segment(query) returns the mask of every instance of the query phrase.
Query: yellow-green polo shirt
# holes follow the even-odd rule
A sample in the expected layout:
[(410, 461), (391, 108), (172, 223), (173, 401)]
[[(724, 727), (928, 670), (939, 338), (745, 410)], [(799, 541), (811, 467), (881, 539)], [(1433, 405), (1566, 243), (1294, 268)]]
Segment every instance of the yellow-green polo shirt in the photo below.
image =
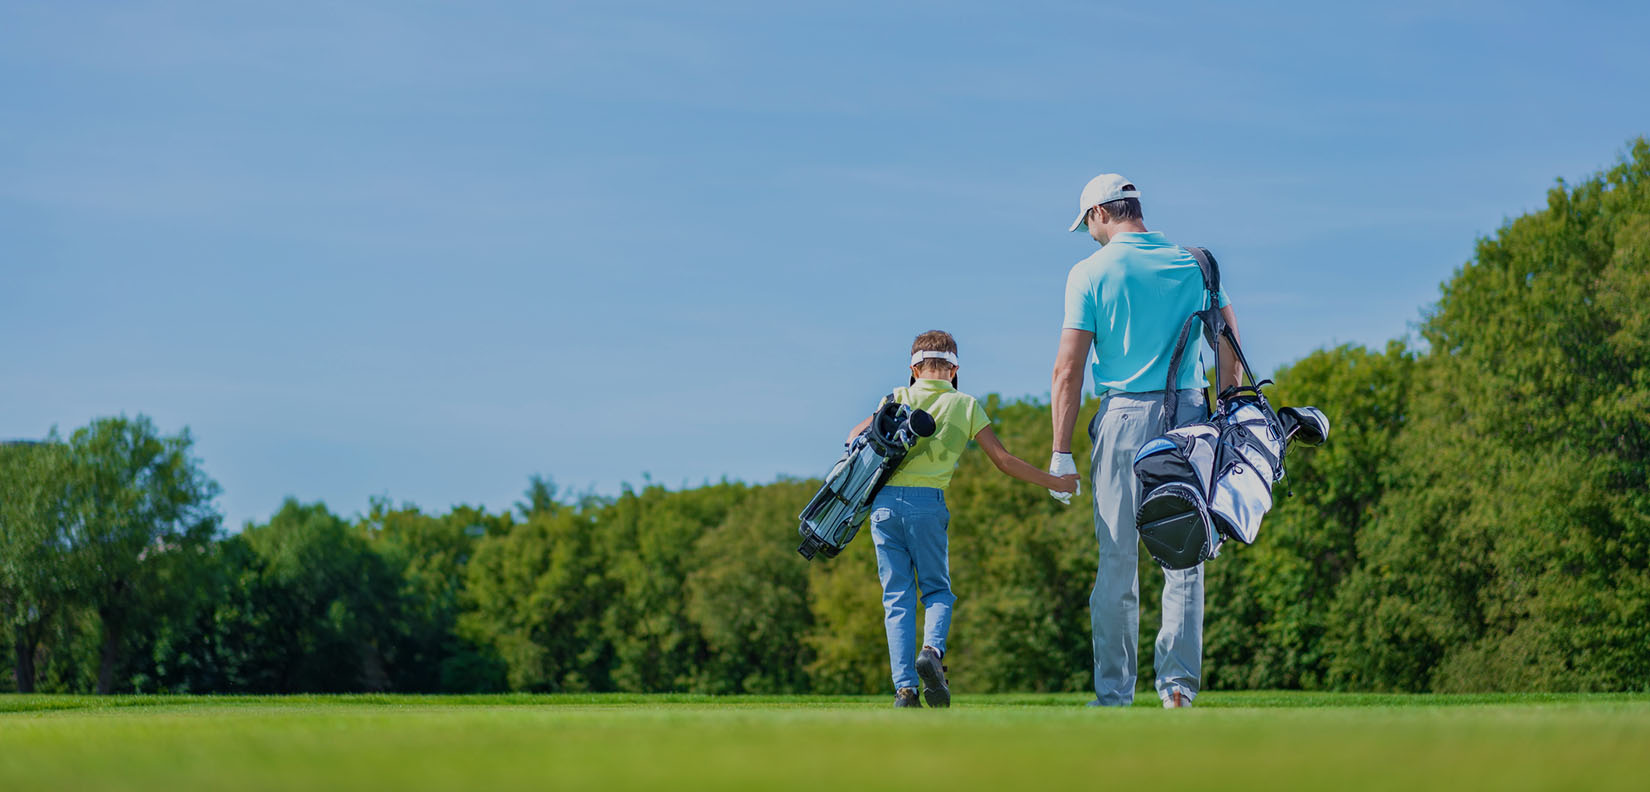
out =
[(990, 420), (977, 400), (956, 390), (947, 380), (918, 379), (912, 386), (895, 390), (893, 394), (895, 402), (924, 410), (934, 418), (937, 428), (933, 435), (918, 442), (887, 483), (891, 486), (946, 488), (962, 454), (977, 433), (990, 425)]

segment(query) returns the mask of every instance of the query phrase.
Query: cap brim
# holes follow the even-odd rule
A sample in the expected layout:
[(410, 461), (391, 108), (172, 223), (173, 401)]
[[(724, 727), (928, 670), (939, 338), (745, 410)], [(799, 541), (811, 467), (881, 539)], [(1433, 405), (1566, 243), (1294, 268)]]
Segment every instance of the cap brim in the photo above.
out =
[(1068, 232), (1074, 232), (1080, 229), (1087, 230), (1085, 219), (1088, 212), (1086, 210), (1080, 213), (1074, 222), (1068, 230)]

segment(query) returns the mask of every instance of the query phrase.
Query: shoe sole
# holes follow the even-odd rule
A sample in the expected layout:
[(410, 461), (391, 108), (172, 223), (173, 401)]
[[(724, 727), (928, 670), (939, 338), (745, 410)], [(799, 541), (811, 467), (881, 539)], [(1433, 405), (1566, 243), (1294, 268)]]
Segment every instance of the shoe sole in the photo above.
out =
[(930, 708), (944, 708), (950, 705), (950, 696), (943, 670), (937, 658), (924, 653), (915, 663), (917, 672), (923, 684), (922, 697)]

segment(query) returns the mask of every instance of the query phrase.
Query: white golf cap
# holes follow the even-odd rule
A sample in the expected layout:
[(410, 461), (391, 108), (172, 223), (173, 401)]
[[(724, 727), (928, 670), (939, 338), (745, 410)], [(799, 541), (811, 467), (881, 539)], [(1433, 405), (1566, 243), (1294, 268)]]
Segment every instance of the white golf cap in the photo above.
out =
[(1078, 216), (1068, 231), (1074, 232), (1080, 229), (1087, 230), (1085, 218), (1089, 210), (1098, 205), (1126, 198), (1139, 198), (1139, 192), (1129, 180), (1119, 174), (1111, 173), (1099, 175), (1087, 183), (1080, 196)]

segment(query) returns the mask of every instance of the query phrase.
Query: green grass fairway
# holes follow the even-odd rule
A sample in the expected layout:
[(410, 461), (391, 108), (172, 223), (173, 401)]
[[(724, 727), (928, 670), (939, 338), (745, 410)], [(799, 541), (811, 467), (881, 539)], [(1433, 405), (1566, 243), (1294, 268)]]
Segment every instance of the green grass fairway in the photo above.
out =
[(883, 697), (506, 696), (490, 697), (82, 697), (0, 696), (0, 790), (451, 789), (576, 789), (927, 790), (1086, 790), (1235, 789), (1633, 789), (1650, 789), (1650, 695), (1457, 697), (1210, 692), (1191, 710), (1167, 711), (1141, 705), (1127, 711), (1086, 709), (1082, 696), (961, 696), (950, 711), (893, 711)]

